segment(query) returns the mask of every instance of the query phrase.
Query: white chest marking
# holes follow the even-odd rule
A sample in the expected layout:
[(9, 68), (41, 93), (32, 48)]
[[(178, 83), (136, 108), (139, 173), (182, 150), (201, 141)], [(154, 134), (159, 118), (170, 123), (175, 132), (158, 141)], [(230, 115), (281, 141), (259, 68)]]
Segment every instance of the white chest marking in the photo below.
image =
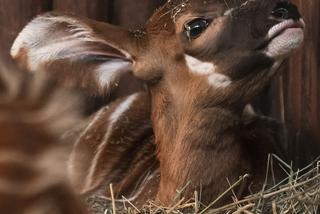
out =
[(189, 55), (185, 55), (185, 59), (188, 67), (191, 72), (196, 74), (205, 75), (211, 74), (215, 72), (215, 65), (212, 63), (207, 62), (203, 62)]

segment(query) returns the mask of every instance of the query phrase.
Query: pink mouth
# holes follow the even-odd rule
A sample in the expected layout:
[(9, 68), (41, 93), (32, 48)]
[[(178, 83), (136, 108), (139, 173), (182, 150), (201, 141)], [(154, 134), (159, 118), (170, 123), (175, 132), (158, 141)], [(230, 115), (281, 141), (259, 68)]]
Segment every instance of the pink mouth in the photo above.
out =
[(287, 20), (280, 23), (272, 27), (269, 31), (267, 37), (268, 40), (270, 41), (282, 34), (285, 31), (289, 29), (294, 29), (296, 28), (300, 30), (302, 29), (303, 31), (305, 28), (305, 24), (303, 20), (303, 19), (298, 20), (300, 21), (295, 21), (291, 19), (292, 20)]

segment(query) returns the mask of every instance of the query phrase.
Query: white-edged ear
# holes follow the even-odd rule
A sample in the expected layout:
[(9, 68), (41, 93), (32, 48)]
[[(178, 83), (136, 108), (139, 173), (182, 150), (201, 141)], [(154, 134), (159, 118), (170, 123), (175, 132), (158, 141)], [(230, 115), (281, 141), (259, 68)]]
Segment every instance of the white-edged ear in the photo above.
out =
[(51, 73), (59, 80), (68, 84), (72, 84), (76, 86), (87, 90), (94, 95), (109, 93), (119, 84), (117, 82), (123, 73), (131, 72), (133, 62), (132, 55), (127, 51), (132, 48), (132, 40), (129, 31), (106, 23), (102, 23), (87, 19), (68, 15), (63, 15), (50, 13), (39, 16), (29, 23), (22, 31), (16, 39), (12, 47), (11, 52), (12, 57), (22, 66), (33, 72), (44, 71)]

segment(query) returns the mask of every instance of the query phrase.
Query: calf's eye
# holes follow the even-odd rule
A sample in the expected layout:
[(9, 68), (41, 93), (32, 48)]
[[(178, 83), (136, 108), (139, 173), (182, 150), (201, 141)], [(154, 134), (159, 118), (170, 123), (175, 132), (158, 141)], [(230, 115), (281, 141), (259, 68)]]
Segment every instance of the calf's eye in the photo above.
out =
[(197, 18), (185, 24), (185, 31), (186, 35), (190, 41), (197, 38), (206, 30), (210, 23), (210, 21), (206, 19), (202, 18)]

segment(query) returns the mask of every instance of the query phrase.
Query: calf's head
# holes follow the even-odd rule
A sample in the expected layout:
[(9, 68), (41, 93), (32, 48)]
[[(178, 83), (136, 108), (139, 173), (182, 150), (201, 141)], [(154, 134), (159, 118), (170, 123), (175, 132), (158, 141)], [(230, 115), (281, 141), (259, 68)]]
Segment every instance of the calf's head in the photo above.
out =
[[(173, 137), (167, 127), (176, 125), (172, 120), (178, 120), (176, 126), (169, 130), (179, 130), (178, 126), (182, 124), (181, 120), (186, 118), (184, 111), (188, 116), (192, 112), (211, 107), (221, 107), (232, 112), (241, 112), (244, 106), (266, 86), (284, 59), (302, 43), (304, 35), (303, 31), (304, 23), (296, 7), (288, 1), (278, 0), (239, 0), (235, 1), (213, 0), (171, 0), (153, 15), (147, 24), (145, 34), (139, 41), (139, 53), (134, 57), (133, 70), (135, 75), (148, 82), (153, 99), (153, 114), (155, 131), (163, 129), (162, 134), (168, 136), (168, 140)], [(181, 115), (180, 120), (176, 115)]]
[[(148, 81), (153, 95), (160, 94), (159, 99), (165, 100), (170, 103), (184, 103), (188, 105), (195, 104), (205, 106), (226, 105), (234, 107), (244, 105), (264, 86), (284, 58), (300, 45), (303, 39), (303, 30), (304, 24), (296, 7), (289, 2), (276, 0), (268, 1), (260, 0), (238, 1), (201, 0), (179, 1), (170, 1), (152, 17), (147, 25), (143, 48), (135, 58), (133, 69), (136, 76)], [(263, 71), (271, 75), (258, 74)]]
[[(245, 79), (249, 80), (253, 73), (270, 68), (281, 61), (290, 53), (299, 46), (303, 39), (303, 30), (304, 24), (296, 7), (287, 1), (279, 0), (226, 0), (170, 0), (152, 16), (143, 30), (131, 31), (103, 23), (72, 16), (49, 14), (40, 16), (32, 21), (20, 34), (12, 47), (11, 54), (25, 67), (32, 71), (45, 70), (51, 72), (55, 72), (57, 77), (65, 82), (74, 82), (94, 95), (112, 92), (121, 83), (119, 78), (132, 70), (135, 76), (147, 82), (151, 88), (162, 89), (167, 93), (179, 95), (179, 91), (191, 95), (198, 99), (206, 99), (205, 94), (215, 96), (219, 90), (220, 97), (217, 102), (222, 102), (228, 96), (222, 96), (221, 90), (228, 91), (228, 88)], [(212, 101), (209, 96), (208, 102)]]

